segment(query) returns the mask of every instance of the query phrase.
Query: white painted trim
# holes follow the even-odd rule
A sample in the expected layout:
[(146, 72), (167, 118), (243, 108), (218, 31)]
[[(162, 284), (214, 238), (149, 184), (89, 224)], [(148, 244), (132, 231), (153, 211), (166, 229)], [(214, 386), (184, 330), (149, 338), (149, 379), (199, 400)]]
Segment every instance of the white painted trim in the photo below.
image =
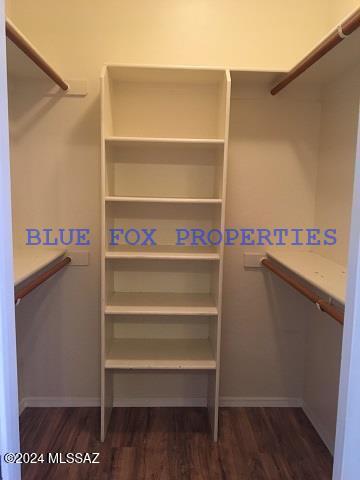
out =
[(225, 407), (269, 407), (278, 408), (282, 407), (287, 408), (300, 408), (303, 406), (303, 402), (301, 398), (285, 397), (220, 397), (220, 406)]
[(19, 415), (21, 415), (27, 406), (28, 406), (26, 402), (26, 399), (21, 399), (19, 403)]
[[(206, 397), (190, 398), (174, 397), (137, 397), (133, 398), (114, 398), (114, 407), (206, 407)], [(69, 407), (100, 407), (100, 398), (96, 397), (26, 397), (21, 400), (20, 405), (20, 412), (26, 408), (31, 407), (41, 407), (45, 408), (58, 407), (62, 408)], [(225, 407), (302, 407), (303, 403), (300, 398), (284, 397), (220, 397), (220, 406)]]
[(193, 398), (183, 398), (162, 397), (158, 398), (154, 397), (134, 398), (125, 398), (117, 399), (115, 396), (114, 401), (114, 407), (178, 407), (206, 407), (207, 403), (207, 399), (205, 397)]
[(332, 455), (334, 454), (335, 438), (318, 418), (308, 405), (304, 403), (303, 410), (305, 414), (317, 432)]
[(94, 397), (24, 397), (20, 403), (20, 410), (21, 412), (28, 408), (51, 408), (56, 407), (60, 408), (73, 407), (100, 407), (100, 398)]
[[(114, 407), (200, 407), (206, 407), (206, 398), (192, 398), (170, 397), (141, 397), (137, 398), (114, 398)], [(46, 408), (57, 407), (61, 408), (72, 407), (100, 407), (100, 398), (94, 397), (25, 397), (20, 404), (23, 411), (25, 408), (38, 407)]]

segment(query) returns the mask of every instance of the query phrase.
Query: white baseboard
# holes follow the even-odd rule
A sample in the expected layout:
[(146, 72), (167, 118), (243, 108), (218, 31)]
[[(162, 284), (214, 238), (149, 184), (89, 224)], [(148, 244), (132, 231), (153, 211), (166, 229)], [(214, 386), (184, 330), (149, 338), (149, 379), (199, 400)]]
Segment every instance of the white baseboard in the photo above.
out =
[(335, 440), (332, 435), (329, 431), (314, 413), (308, 405), (304, 403), (303, 410), (305, 414), (321, 438), (332, 455), (334, 454)]
[(278, 407), (276, 408), (282, 407), (286, 408), (302, 407), (303, 405), (302, 399), (298, 398), (288, 397), (220, 397), (220, 406), (225, 407)]
[[(141, 398), (114, 398), (114, 407), (202, 407), (206, 406), (206, 398), (158, 397), (143, 397)], [(20, 410), (21, 412), (26, 408), (40, 407), (45, 408), (58, 407), (62, 408), (71, 407), (100, 407), (100, 399), (96, 397), (27, 397), (22, 400)]]
[(114, 407), (205, 407), (207, 404), (207, 398), (201, 398), (165, 397), (145, 397), (141, 398), (114, 398)]
[(27, 407), (27, 403), (25, 398), (22, 398), (19, 403), (19, 412), (20, 416), (21, 414), (25, 409)]
[[(202, 407), (206, 406), (206, 398), (163, 397), (141, 397), (136, 398), (114, 398), (114, 407)], [(19, 407), (21, 412), (28, 407), (100, 407), (100, 399), (96, 397), (27, 397), (22, 399)], [(302, 407), (302, 400), (298, 398), (276, 397), (220, 397), (220, 406), (227, 407)]]
[(22, 399), (20, 404), (23, 407), (22, 410), (26, 408), (47, 408), (58, 407), (62, 408), (71, 407), (100, 407), (100, 399), (97, 397), (26, 397)]

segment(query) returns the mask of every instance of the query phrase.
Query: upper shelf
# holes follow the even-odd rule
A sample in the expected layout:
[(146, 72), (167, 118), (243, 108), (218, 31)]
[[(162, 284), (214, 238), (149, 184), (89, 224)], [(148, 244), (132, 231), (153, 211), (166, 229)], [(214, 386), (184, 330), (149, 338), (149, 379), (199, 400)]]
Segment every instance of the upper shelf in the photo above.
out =
[(9, 19), (6, 19), (7, 53), (7, 67), (9, 76), (16, 78), (40, 79), (44, 78), (44, 74), (49, 78), (63, 90), (65, 91), (69, 89), (69, 86), (59, 73), (54, 69), (32, 44), (15, 26)]
[(14, 271), (14, 286), (17, 286), (48, 266), (61, 257), (66, 253), (66, 250), (55, 250), (43, 248), (31, 247), (20, 249), (14, 249), (14, 257), (13, 261)]
[(104, 68), (102, 79), (103, 97), (103, 133), (107, 141), (124, 141), (159, 142), (223, 143), (225, 136), (225, 124), (224, 117), (226, 110), (226, 97), (230, 81), (226, 69), (210, 69), (178, 67), (167, 68), (154, 66), (143, 66), (109, 65)]
[(330, 297), (344, 305), (345, 304), (346, 284), (346, 268), (341, 265), (327, 259), (319, 255), (312, 252), (276, 249), (270, 249), (266, 251), (268, 257), (273, 259)]

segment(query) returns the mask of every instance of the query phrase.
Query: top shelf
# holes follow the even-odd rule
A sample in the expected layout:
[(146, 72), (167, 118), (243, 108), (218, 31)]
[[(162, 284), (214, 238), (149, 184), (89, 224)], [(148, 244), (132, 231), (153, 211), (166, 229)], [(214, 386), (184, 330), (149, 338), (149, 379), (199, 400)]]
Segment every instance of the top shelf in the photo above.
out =
[(45, 74), (49, 78), (63, 90), (65, 91), (69, 89), (69, 86), (63, 78), (39, 52), (31, 42), (20, 31), (9, 19), (6, 19), (7, 53), (7, 66), (9, 77), (25, 79), (43, 79)]
[(267, 256), (279, 263), (295, 274), (302, 278), (307, 282), (341, 304), (345, 306), (346, 284), (346, 268), (313, 252), (275, 249), (266, 250)]
[(225, 116), (227, 95), (230, 89), (230, 75), (225, 69), (203, 69), (180, 67), (167, 68), (152, 66), (121, 66), (109, 65), (104, 68), (102, 79), (103, 101), (102, 109), (103, 133), (108, 142), (147, 142), (154, 141), (158, 143), (170, 142), (187, 143), (224, 143), (225, 133)]
[(105, 66), (104, 75), (108, 74), (111, 80), (128, 83), (167, 84), (188, 84), (192, 85), (221, 84), (224, 78), (225, 69), (221, 68), (212, 68), (177, 66), (136, 65), (123, 65), (109, 64)]

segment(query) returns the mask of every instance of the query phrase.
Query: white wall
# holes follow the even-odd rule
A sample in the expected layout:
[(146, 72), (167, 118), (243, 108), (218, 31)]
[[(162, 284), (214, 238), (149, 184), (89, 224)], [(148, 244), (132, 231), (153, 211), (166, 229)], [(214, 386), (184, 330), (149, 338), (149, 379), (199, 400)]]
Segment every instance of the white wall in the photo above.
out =
[(359, 88), (358, 83), (359, 73), (358, 69), (350, 72), (328, 85), (323, 93), (318, 172), (316, 190), (316, 224), (321, 228), (337, 228), (337, 244), (330, 247), (322, 247), (320, 254), (342, 265), (347, 265), (348, 248), (354, 175), (354, 161), (356, 148)]
[[(359, 367), (360, 361), (359, 348), (360, 342), (359, 329), (360, 283), (359, 285), (360, 273), (359, 265), (360, 255), (359, 243), (360, 233), (360, 219), (359, 215), (360, 205), (360, 162), (360, 144), (358, 140), (356, 156), (356, 163), (354, 179), (354, 188), (353, 207), (349, 251), (349, 276), (347, 294), (347, 301), (348, 305), (345, 320), (343, 347), (344, 353), (342, 357), (337, 427), (337, 431), (333, 479), (343, 479), (353, 480), (357, 479), (360, 469), (360, 457), (353, 454), (359, 443), (359, 431), (358, 426), (360, 422), (359, 410), (360, 396), (360, 371)], [(358, 139), (360, 138), (360, 130), (358, 130)]]
[[(330, 247), (319, 247), (319, 253), (333, 261), (343, 265), (347, 264), (354, 175), (354, 162), (356, 147), (359, 95), (358, 70), (346, 75), (330, 84), (323, 93), (322, 106), (318, 173), (317, 177), (315, 218), (317, 227), (322, 229), (329, 228), (337, 228), (337, 245)], [(309, 317), (305, 357), (304, 394), (305, 409), (318, 427), (331, 450), (334, 450), (342, 338), (343, 327), (324, 314), (313, 312)]]
[[(19, 357), (23, 380), (23, 394), (27, 397), (98, 397), (99, 391), (99, 145), (99, 76), (104, 62), (133, 63), (225, 65), (242, 68), (287, 69), (325, 34), (331, 22), (323, 13), (328, 1), (237, 1), (233, 0), (188, 2), (174, 0), (114, 1), (64, 1), (54, 15), (54, 5), (47, 0), (12, 0), (10, 12), (13, 19), (67, 78), (82, 78), (88, 80), (89, 94), (85, 99), (68, 98), (60, 100), (46, 98), (33, 84), (26, 88), (13, 85), (15, 93), (11, 97), (13, 192), (16, 229), (21, 242), (24, 228), (31, 226), (59, 227), (76, 226), (92, 228), (91, 264), (86, 268), (70, 268), (32, 294), (17, 310), (18, 320)], [(286, 324), (291, 312), (291, 303), (277, 302), (276, 307), (271, 305), (259, 273), (243, 275), (240, 269), (241, 251), (226, 252), (225, 279), (222, 395), (231, 396), (297, 397), (301, 394), (302, 368), (300, 356), (303, 334), (295, 316)], [(247, 147), (235, 142), (230, 162), (230, 178), (228, 202), (228, 223), (249, 222), (256, 218), (257, 208), (247, 217), (245, 209), (239, 211), (239, 200), (245, 199), (246, 178), (258, 182), (253, 165), (236, 163), (237, 152)], [(294, 205), (303, 222), (310, 221), (315, 201), (311, 161), (305, 164), (306, 177), (297, 189), (304, 194), (306, 180), (310, 178), (309, 203), (303, 210), (296, 200)], [(160, 379), (133, 386), (129, 393), (141, 396), (165, 395), (167, 389)], [(281, 216), (273, 216), (288, 191), (274, 169), (265, 173), (284, 188), (284, 197), (275, 198), (261, 220), (283, 222)], [(187, 389), (181, 376), (172, 385), (171, 396), (199, 394), (196, 377)], [(300, 302), (289, 289), (279, 284), (278, 289), (295, 301)], [(252, 201), (262, 202), (271, 195), (270, 189)], [(296, 157), (289, 155), (292, 172), (296, 175)], [(250, 368), (236, 367), (250, 358)], [(299, 313), (308, 308), (305, 303), (299, 303)], [(271, 312), (272, 308), (282, 308), (281, 314)]]
[[(319, 102), (266, 96), (265, 91), (249, 95), (240, 87), (239, 98), (233, 98), (231, 106), (227, 226), (237, 228), (299, 228), (312, 226), (314, 222), (320, 107)], [(222, 392), (224, 396), (247, 397), (271, 397), (302, 399), (304, 338), (304, 317), (307, 312), (307, 305), (298, 294), (262, 269), (245, 269), (243, 265), (243, 253), (251, 251), (261, 252), (265, 247), (229, 247), (225, 251), (224, 314), (222, 352)]]

